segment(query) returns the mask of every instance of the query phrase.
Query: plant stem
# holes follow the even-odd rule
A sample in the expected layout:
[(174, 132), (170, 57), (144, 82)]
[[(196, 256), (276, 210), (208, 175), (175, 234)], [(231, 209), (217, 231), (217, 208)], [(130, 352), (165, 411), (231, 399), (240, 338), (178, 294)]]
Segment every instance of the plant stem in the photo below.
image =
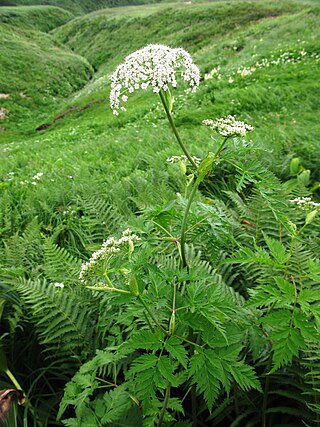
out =
[(225, 138), (221, 144), (218, 148), (215, 154), (215, 157), (218, 157), (219, 154), (223, 148), (227, 141), (229, 137), (225, 137)]
[[(4, 372), (9, 378), (16, 388), (16, 389), (24, 391), (23, 390), (23, 389), (15, 377), (9, 369), (7, 368)], [(28, 407), (28, 409), (32, 415), (34, 419), (36, 424), (40, 427), (41, 427), (41, 423), (38, 419), (36, 415), (33, 407), (27, 398), (26, 396), (26, 400)], [(26, 420), (26, 422), (25, 425), (27, 422)]]
[(197, 165), (196, 164), (192, 158), (182, 140), (173, 120), (173, 118), (166, 101), (163, 90), (160, 90), (159, 94), (166, 113), (168, 119), (173, 132), (181, 148), (188, 159), (195, 169), (197, 169)]
[[(191, 390), (191, 403), (192, 423), (192, 427), (196, 427), (197, 425), (197, 404), (196, 385), (192, 383)], [(191, 359), (194, 354), (195, 345), (190, 345), (189, 351), (190, 359)], [(194, 341), (194, 335), (193, 331), (190, 327), (189, 330), (189, 337), (190, 341)]]
[(18, 390), (23, 390), (21, 386), (15, 377), (9, 369), (7, 368), (5, 371), (6, 375), (10, 378), (11, 381)]
[(149, 308), (146, 303), (141, 296), (142, 295), (138, 295), (137, 297), (141, 303), (142, 303), (146, 310), (149, 315), (157, 326), (168, 336), (170, 334), (166, 330), (159, 322), (154, 316), (150, 309)]
[(160, 413), (159, 420), (157, 426), (157, 427), (161, 427), (163, 420), (168, 404), (170, 396), (170, 389), (171, 389), (170, 385), (169, 385), (166, 390), (163, 406)]
[(124, 290), (113, 287), (99, 286), (86, 286), (87, 289), (90, 289), (96, 291), (114, 292), (124, 294), (128, 294), (132, 295), (133, 294), (129, 291)]
[[(183, 220), (182, 222), (180, 242), (181, 250), (182, 267), (188, 269), (188, 266), (186, 258), (185, 249), (186, 227), (187, 225), (187, 220), (190, 209), (192, 203), (197, 190), (200, 183), (203, 179), (203, 177), (199, 176), (198, 177), (194, 183), (190, 194), (184, 214)], [(222, 142), (218, 148), (214, 156), (215, 156), (216, 159), (226, 143), (228, 139), (228, 137), (226, 137)]]
[(181, 232), (180, 243), (181, 251), (182, 267), (188, 269), (188, 264), (186, 259), (185, 248), (186, 230), (187, 224), (187, 220), (191, 205), (197, 190), (199, 184), (198, 180), (196, 180), (191, 191), (184, 214), (184, 215), (181, 228)]

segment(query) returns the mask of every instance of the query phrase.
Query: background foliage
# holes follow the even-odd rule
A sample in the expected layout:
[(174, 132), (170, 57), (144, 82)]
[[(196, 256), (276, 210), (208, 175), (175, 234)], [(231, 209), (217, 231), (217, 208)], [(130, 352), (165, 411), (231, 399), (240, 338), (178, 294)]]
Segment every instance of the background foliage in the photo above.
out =
[[(2, 160), (0, 167), (0, 269), (1, 347), (10, 370), (29, 396), (27, 411), (18, 411), (21, 421), (38, 419), (41, 425), (63, 425), (55, 419), (66, 386), (60, 412), (64, 411), (65, 425), (108, 425), (142, 425), (141, 413), (129, 395), (135, 392), (142, 401), (153, 393), (162, 403), (165, 379), (174, 382), (177, 391), (170, 404), (165, 425), (188, 425), (187, 401), (180, 403), (187, 379), (172, 379), (187, 369), (198, 388), (199, 423), (218, 426), (289, 425), (319, 426), (319, 217), (296, 236), (290, 222), (302, 229), (307, 215), (288, 200), (309, 195), (319, 202), (319, 30), (319, 3), (314, 1), (225, 2), (158, 4), (107, 9), (83, 15), (91, 5), (77, 2), (77, 9), (64, 2), (58, 6), (0, 7), (1, 50), (0, 55), (0, 148)], [(228, 347), (215, 327), (207, 325), (200, 335), (205, 340), (209, 330), (216, 344), (186, 363), (187, 346), (173, 337), (159, 367), (154, 357), (164, 347), (164, 336), (156, 342), (151, 338), (141, 305), (125, 296), (107, 296), (84, 289), (78, 279), (81, 264), (111, 235), (117, 235), (128, 226), (145, 238), (134, 263), (141, 291), (148, 289), (149, 304), (166, 324), (172, 297), (170, 282), (179, 267), (176, 246), (155, 239), (165, 237), (164, 228), (174, 236), (178, 235), (186, 197), (186, 177), (177, 165), (166, 164), (167, 158), (178, 153), (158, 100), (149, 93), (139, 93), (128, 104), (128, 112), (116, 118), (108, 108), (109, 75), (127, 54), (152, 42), (187, 48), (204, 76), (197, 94), (175, 93), (175, 121), (192, 154), (202, 158), (219, 144), (201, 123), (203, 119), (233, 114), (256, 127), (248, 147), (235, 140), (229, 148), (230, 162), (221, 162), (201, 186), (189, 217), (188, 249), (195, 277), (186, 303), (212, 320), (212, 312), (206, 312), (207, 291), (222, 314), (219, 319), (229, 340)], [(156, 367), (160, 377), (149, 384), (145, 395), (132, 385), (147, 380)], [(144, 422), (151, 426), (160, 412), (156, 403)], [(211, 361), (225, 358), (223, 350), (231, 355), (223, 369)], [(186, 313), (176, 316), (181, 329), (190, 322)], [(105, 380), (113, 384), (115, 365), (118, 387), (103, 388)], [(2, 375), (2, 388), (12, 385), (8, 375)], [(260, 385), (250, 376), (245, 365), (253, 368)], [(207, 382), (198, 367), (206, 366)], [(220, 378), (218, 386), (209, 376)], [(202, 331), (204, 319), (196, 326)], [(63, 290), (53, 284), (64, 283)]]

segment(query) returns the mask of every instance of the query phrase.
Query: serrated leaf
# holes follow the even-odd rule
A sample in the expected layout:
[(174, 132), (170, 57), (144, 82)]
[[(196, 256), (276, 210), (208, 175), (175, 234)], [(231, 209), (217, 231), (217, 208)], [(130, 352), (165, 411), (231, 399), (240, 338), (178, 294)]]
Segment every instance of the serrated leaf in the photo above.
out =
[(98, 409), (98, 403), (99, 401), (100, 408), (103, 412), (100, 416), (97, 412), (97, 414), (101, 419), (101, 423), (109, 423), (117, 421), (121, 421), (123, 417), (130, 409), (134, 404), (127, 391), (125, 384), (122, 384), (117, 387), (108, 393), (104, 393), (103, 400), (97, 401), (96, 408), (96, 412)]
[(214, 402), (218, 396), (220, 388), (219, 379), (219, 370), (214, 364), (215, 359), (215, 355), (213, 351), (209, 350), (206, 353), (204, 352), (196, 354), (191, 358), (190, 363), (190, 374), (192, 378), (192, 383), (195, 383), (198, 393), (203, 393), (208, 409), (211, 410), (213, 406)]
[(290, 329), (290, 327), (289, 326), (292, 318), (292, 314), (290, 310), (284, 309), (279, 309), (275, 311), (270, 311), (270, 313), (260, 319), (260, 324), (271, 326), (276, 329), (280, 327), (285, 331)]
[(156, 367), (158, 361), (158, 357), (152, 354), (144, 354), (133, 361), (133, 362), (128, 373), (132, 375), (133, 374), (135, 374), (139, 372), (143, 372), (145, 370)]
[(242, 360), (233, 364), (228, 364), (227, 368), (239, 386), (242, 390), (247, 391), (252, 388), (262, 392), (261, 386), (257, 378), (257, 376), (252, 367), (246, 364)]
[(150, 331), (144, 330), (137, 332), (133, 335), (128, 343), (129, 346), (135, 349), (155, 350), (159, 350), (162, 348), (163, 344), (159, 337), (154, 334)]
[(284, 279), (280, 277), (275, 277), (274, 279), (278, 287), (285, 296), (287, 297), (288, 301), (289, 302), (293, 302), (295, 298), (295, 288), (293, 284)]
[(187, 369), (187, 365), (188, 357), (187, 352), (183, 345), (182, 346), (182, 341), (173, 336), (172, 336), (166, 341), (165, 346), (166, 349), (174, 359), (177, 359), (180, 364), (186, 369)]
[(278, 264), (283, 265), (289, 260), (290, 256), (290, 255), (287, 251), (285, 246), (278, 240), (273, 239), (269, 237), (264, 233), (263, 234), (264, 238), (273, 257), (276, 260)]
[(160, 356), (158, 362), (157, 367), (159, 371), (163, 378), (165, 378), (170, 384), (171, 385), (175, 386), (175, 377), (173, 373), (175, 369), (175, 367), (167, 356)]
[(304, 339), (305, 340), (317, 343), (319, 342), (319, 331), (315, 328), (315, 324), (307, 317), (302, 313), (300, 312), (296, 312), (294, 318), (294, 323), (297, 328), (299, 328), (301, 334)]
[(249, 248), (242, 248), (235, 253), (232, 257), (224, 261), (225, 263), (238, 264), (249, 264), (253, 263), (266, 264), (272, 264), (272, 261), (269, 254), (268, 253), (265, 249), (258, 247), (256, 247), (256, 251), (254, 252)]
[(246, 307), (268, 307), (278, 302), (281, 297), (281, 293), (274, 287), (270, 285), (263, 285), (265, 286), (258, 287), (254, 289), (249, 290), (250, 298), (246, 304)]
[(270, 372), (271, 373), (275, 372), (276, 370), (285, 365), (292, 362), (293, 357), (298, 355), (300, 350), (305, 349), (305, 342), (299, 330), (288, 327), (276, 330), (271, 333), (269, 337), (273, 343), (273, 349), (274, 353), (273, 360), (273, 367)]
[(168, 402), (168, 408), (176, 412), (180, 412), (180, 413), (184, 414), (184, 408), (183, 408), (181, 400), (177, 398), (170, 398)]

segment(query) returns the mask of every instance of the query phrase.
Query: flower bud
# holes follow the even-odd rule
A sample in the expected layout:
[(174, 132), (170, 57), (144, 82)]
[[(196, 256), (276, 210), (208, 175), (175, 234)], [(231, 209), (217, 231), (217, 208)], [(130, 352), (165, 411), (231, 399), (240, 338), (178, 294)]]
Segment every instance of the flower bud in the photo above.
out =
[(309, 213), (308, 214), (305, 221), (305, 224), (308, 225), (312, 223), (317, 213), (317, 209), (314, 210)]
[(170, 336), (174, 334), (175, 332), (175, 312), (173, 311), (170, 319), (169, 326), (169, 331), (168, 331)]
[(310, 178), (310, 170), (306, 170), (308, 169), (304, 170), (299, 174), (297, 178), (298, 178), (298, 182), (304, 186), (307, 186), (309, 184)]
[(291, 160), (290, 167), (290, 173), (293, 175), (297, 175), (299, 173), (300, 169), (300, 158), (294, 158)]
[(129, 288), (131, 292), (134, 296), (138, 296), (139, 295), (139, 291), (138, 284), (136, 278), (134, 274), (131, 274), (129, 280)]

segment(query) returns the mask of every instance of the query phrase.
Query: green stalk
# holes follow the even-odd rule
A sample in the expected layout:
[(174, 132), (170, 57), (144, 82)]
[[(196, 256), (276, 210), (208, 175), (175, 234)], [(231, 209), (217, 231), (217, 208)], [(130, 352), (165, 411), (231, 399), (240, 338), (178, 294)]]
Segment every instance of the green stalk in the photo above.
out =
[(133, 294), (129, 291), (124, 290), (113, 287), (99, 286), (86, 286), (86, 288), (92, 290), (96, 291), (113, 292), (124, 294), (128, 294), (132, 295)]
[(7, 368), (5, 371), (6, 375), (8, 376), (12, 383), (16, 388), (16, 389), (21, 390), (23, 390), (21, 386), (10, 370)]
[(168, 332), (159, 322), (155, 317), (145, 302), (141, 296), (142, 295), (137, 295), (137, 297), (141, 303), (142, 303), (145, 308), (147, 312), (154, 322), (167, 336), (169, 335)]
[(181, 228), (181, 234), (180, 241), (181, 253), (182, 267), (188, 269), (188, 264), (186, 258), (185, 248), (186, 232), (187, 222), (189, 211), (200, 182), (196, 180), (191, 191), (184, 214), (184, 215)]
[(160, 90), (159, 94), (166, 113), (168, 119), (173, 132), (181, 148), (188, 159), (195, 169), (197, 169), (198, 168), (196, 164), (192, 158), (182, 140), (173, 120), (173, 118), (166, 101), (163, 90)]
[(160, 413), (159, 420), (157, 426), (157, 427), (161, 427), (162, 425), (163, 420), (168, 404), (170, 396), (170, 390), (171, 388), (169, 384), (166, 389), (166, 391), (163, 406)]
[[(201, 183), (204, 178), (204, 176), (202, 177), (200, 173), (194, 184), (190, 194), (184, 214), (183, 220), (182, 222), (180, 242), (181, 247), (181, 251), (182, 267), (188, 269), (188, 264), (186, 258), (185, 249), (186, 229), (187, 225), (187, 221), (191, 205), (193, 201), (195, 195), (200, 183)], [(215, 159), (216, 158), (220, 155), (219, 154), (228, 140), (227, 136), (220, 145), (214, 155)]]

